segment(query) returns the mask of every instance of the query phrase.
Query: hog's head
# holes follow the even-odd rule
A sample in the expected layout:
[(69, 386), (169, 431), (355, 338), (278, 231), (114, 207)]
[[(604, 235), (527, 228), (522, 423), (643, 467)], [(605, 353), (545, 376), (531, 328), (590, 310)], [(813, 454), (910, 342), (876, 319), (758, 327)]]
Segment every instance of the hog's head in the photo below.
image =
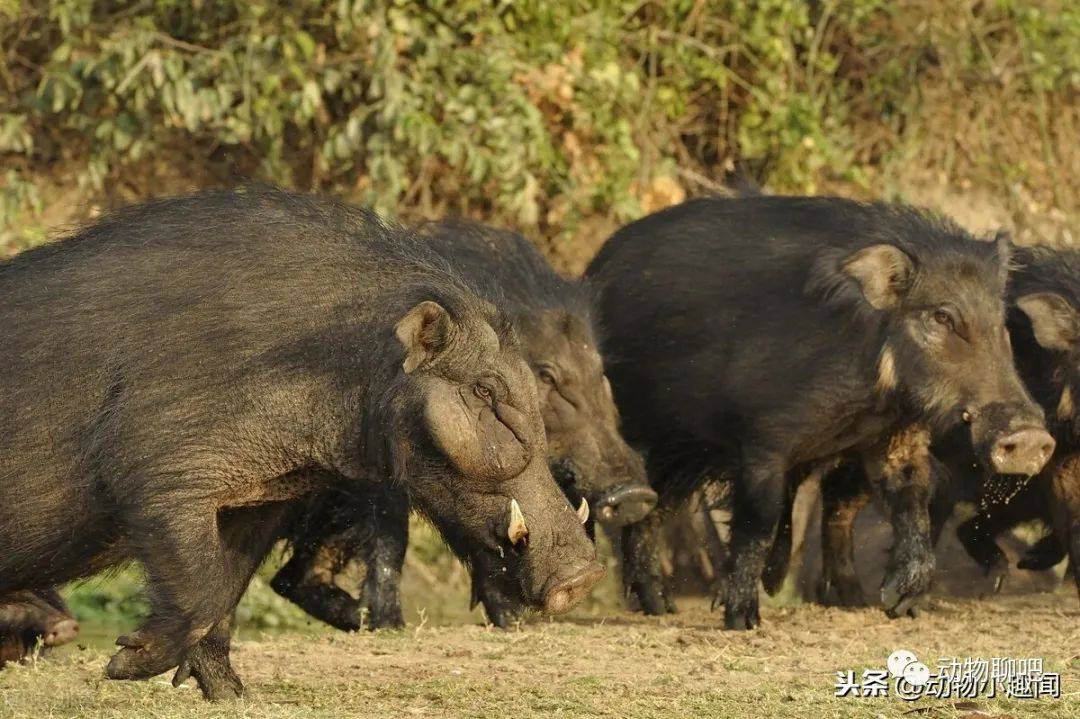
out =
[(1011, 295), (1013, 307), (1010, 325), (1023, 373), (1055, 426), (1058, 437), (1076, 438), (1080, 433), (1080, 416), (1077, 411), (1077, 392), (1080, 388), (1080, 253), (1062, 250), (1026, 249), (1020, 251), (1018, 259), (1021, 266), (1015, 274)]
[(518, 322), (529, 363), (535, 377), (548, 445), (549, 462), (556, 479), (568, 495), (585, 497), (598, 520), (616, 527), (639, 521), (656, 505), (657, 495), (648, 485), (644, 464), (639, 454), (629, 447), (619, 432), (618, 414), (592, 329), (586, 318), (559, 308), (523, 316)]
[(840, 257), (837, 265), (851, 287), (858, 288), (865, 309), (878, 314), (884, 338), (876, 369), (878, 390), (883, 393), (900, 392), (917, 412), (941, 432), (962, 422), (969, 426), (971, 442), (979, 459), (997, 473), (1031, 475), (1039, 472), (1051, 456), (1056, 444), (1045, 428), (1042, 409), (1031, 399), (1016, 371), (1005, 321), (1005, 292), (1010, 259), (1009, 241), (1004, 236), (992, 242), (978, 242), (951, 224), (903, 214), (897, 221), (908, 221), (913, 236), (889, 237)]
[(409, 428), (394, 433), (398, 446), (392, 448), (396, 476), (408, 487), (412, 500), (454, 546), (499, 557), (527, 603), (551, 613), (566, 611), (579, 601), (600, 578), (604, 570), (595, 560), (595, 550), (582, 527), (582, 519), (553, 481), (547, 462), (547, 447), (533, 379), (513, 329), (492, 307), (477, 300), (468, 308), (453, 308), (428, 299), (414, 306), (396, 322), (394, 334), (402, 353), (399, 379), (405, 390), (396, 394), (398, 423), (408, 423)]

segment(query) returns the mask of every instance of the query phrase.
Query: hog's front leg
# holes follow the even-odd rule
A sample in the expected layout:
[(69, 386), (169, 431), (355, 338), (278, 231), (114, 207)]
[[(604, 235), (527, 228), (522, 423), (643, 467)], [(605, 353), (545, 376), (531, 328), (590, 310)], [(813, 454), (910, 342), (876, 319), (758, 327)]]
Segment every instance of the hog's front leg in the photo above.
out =
[(212, 701), (224, 700), (241, 696), (244, 690), (243, 683), (231, 665), (230, 656), (232, 618), (220, 622), (188, 652), (176, 671), (172, 681), (173, 687), (178, 687), (190, 678), (194, 678), (205, 699)]
[[(135, 544), (136, 555), (147, 571), (152, 613), (137, 630), (116, 640), (122, 648), (112, 657), (105, 671), (112, 679), (146, 679), (181, 665), (196, 646), (233, 612), (254, 571), (265, 556), (281, 528), (285, 506), (276, 504), (224, 511), (211, 502), (197, 502), (179, 495), (154, 497), (152, 501), (134, 502), (124, 519)], [(242, 687), (215, 683), (211, 698), (237, 696)], [(216, 651), (229, 651), (227, 645), (216, 647)]]
[(368, 539), (363, 548), (363, 555), (366, 566), (366, 574), (363, 586), (363, 604), (366, 611), (366, 625), (370, 630), (385, 629), (396, 629), (404, 627), (400, 591), (402, 573), (408, 541), (410, 504), (406, 493), (398, 487), (389, 485), (373, 495), (373, 501), (370, 511), (371, 531), (366, 534)]
[(641, 521), (625, 526), (622, 531), (622, 542), (623, 582), (627, 596), (636, 597), (642, 611), (648, 615), (659, 615), (676, 612), (676, 607), (667, 590), (660, 559), (660, 553), (663, 548), (663, 519), (665, 512), (661, 507), (646, 515)]
[(936, 563), (931, 541), (930, 503), (933, 479), (931, 475), (930, 436), (928, 429), (920, 425), (911, 425), (895, 433), (869, 451), (864, 458), (871, 485), (879, 494), (888, 510), (893, 532), (893, 542), (881, 592), (882, 600), (887, 614), (892, 618), (913, 613), (916, 600), (928, 591), (931, 585)]

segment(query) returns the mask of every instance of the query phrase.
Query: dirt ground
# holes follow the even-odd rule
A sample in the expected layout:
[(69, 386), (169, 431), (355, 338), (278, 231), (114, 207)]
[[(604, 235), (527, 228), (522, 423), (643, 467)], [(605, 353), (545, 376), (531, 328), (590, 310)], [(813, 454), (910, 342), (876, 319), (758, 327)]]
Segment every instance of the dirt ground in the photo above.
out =
[[(476, 625), (440, 626), (412, 623), (405, 631), (374, 634), (279, 635), (239, 641), (233, 659), (249, 690), (241, 704), (204, 704), (193, 686), (174, 690), (163, 676), (148, 682), (114, 682), (103, 679), (106, 652), (74, 646), (28, 665), (13, 666), (0, 673), (0, 717), (384, 717), (721, 717), (1047, 717), (1080, 718), (1080, 606), (1069, 588), (1050, 593), (998, 597), (988, 600), (933, 598), (918, 618), (889, 621), (878, 609), (840, 610), (809, 605), (765, 608), (763, 628), (746, 633), (721, 632), (719, 614), (709, 612), (703, 601), (684, 600), (680, 614), (654, 619), (621, 611), (601, 617), (580, 613), (562, 621), (541, 620), (507, 632)], [(1047, 671), (1061, 672), (1062, 699), (1056, 701), (980, 700), (975, 706), (925, 700), (910, 704), (894, 698), (834, 698), (837, 670), (884, 667), (888, 654), (905, 647), (933, 668), (939, 657), (1044, 657)]]

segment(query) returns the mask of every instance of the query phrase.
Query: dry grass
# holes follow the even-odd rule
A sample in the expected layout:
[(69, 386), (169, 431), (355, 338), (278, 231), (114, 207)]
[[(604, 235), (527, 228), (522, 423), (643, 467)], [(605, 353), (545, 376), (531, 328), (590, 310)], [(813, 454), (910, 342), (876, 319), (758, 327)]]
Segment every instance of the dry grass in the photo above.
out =
[(475, 625), (444, 626), (412, 625), (404, 631), (353, 635), (282, 635), (238, 642), (234, 661), (248, 685), (248, 697), (238, 705), (207, 705), (193, 687), (174, 690), (163, 677), (144, 683), (107, 681), (102, 676), (107, 654), (94, 649), (65, 648), (51, 658), (0, 672), (0, 717), (285, 717), (604, 717), (969, 717), (973, 711), (936, 702), (909, 704), (897, 700), (834, 698), (833, 685), (837, 669), (880, 668), (891, 650), (907, 647), (933, 666), (939, 657), (1044, 657), (1049, 669), (1062, 673), (1063, 699), (1053, 702), (982, 700), (979, 708), (990, 716), (1080, 718), (1080, 614), (1071, 591), (978, 601), (936, 598), (918, 620), (888, 621), (879, 610), (844, 611), (808, 605), (765, 609), (763, 630), (733, 634), (718, 629), (719, 617), (693, 601), (672, 618), (648, 618), (620, 611), (601, 619), (584, 612), (560, 622), (541, 621), (506, 632)]

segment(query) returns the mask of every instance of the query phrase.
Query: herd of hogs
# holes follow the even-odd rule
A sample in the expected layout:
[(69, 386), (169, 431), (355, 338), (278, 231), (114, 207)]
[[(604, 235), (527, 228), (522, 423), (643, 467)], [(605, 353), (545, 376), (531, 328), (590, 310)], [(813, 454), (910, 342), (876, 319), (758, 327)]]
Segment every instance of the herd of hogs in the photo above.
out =
[[(0, 662), (71, 640), (79, 629), (54, 587), (133, 560), (144, 566), (152, 611), (137, 630), (118, 639), (107, 676), (138, 680), (176, 669), (174, 684), (194, 677), (207, 699), (234, 697), (244, 689), (229, 660), (231, 616), (253, 573), (281, 539), (292, 551), (271, 586), (313, 616), (344, 630), (402, 626), (399, 587), (412, 508), (428, 518), (473, 573), (473, 599), (501, 627), (532, 607), (556, 614), (571, 609), (604, 574), (594, 549), (594, 521), (619, 532), (625, 590), (650, 615), (674, 610), (660, 561), (662, 520), (707, 483), (723, 483), (731, 518), (720, 603), (727, 630), (759, 625), (759, 585), (777, 592), (790, 563), (792, 497), (807, 475), (821, 476), (823, 572), (819, 600), (840, 606), (865, 603), (853, 559), (853, 518), (872, 499), (892, 524), (893, 542), (879, 599), (891, 617), (907, 613), (931, 585), (937, 536), (958, 502), (975, 502), (978, 512), (957, 531), (967, 552), (991, 574), (1006, 568), (996, 537), (1021, 522), (1041, 520), (1047, 531), (1020, 563), (1023, 568), (1049, 567), (1069, 557), (1080, 589), (1080, 468), (1077, 410), (1080, 370), (1080, 252), (1014, 246), (1006, 234), (977, 239), (948, 220), (903, 206), (820, 197), (743, 196), (692, 200), (627, 225), (610, 237), (579, 281), (563, 278), (518, 234), (465, 222), (440, 222), (406, 229), (339, 202), (259, 186), (156, 201), (114, 213), (64, 239), (0, 263)], [(360, 599), (340, 589), (335, 578), (355, 562), (367, 571)]]

